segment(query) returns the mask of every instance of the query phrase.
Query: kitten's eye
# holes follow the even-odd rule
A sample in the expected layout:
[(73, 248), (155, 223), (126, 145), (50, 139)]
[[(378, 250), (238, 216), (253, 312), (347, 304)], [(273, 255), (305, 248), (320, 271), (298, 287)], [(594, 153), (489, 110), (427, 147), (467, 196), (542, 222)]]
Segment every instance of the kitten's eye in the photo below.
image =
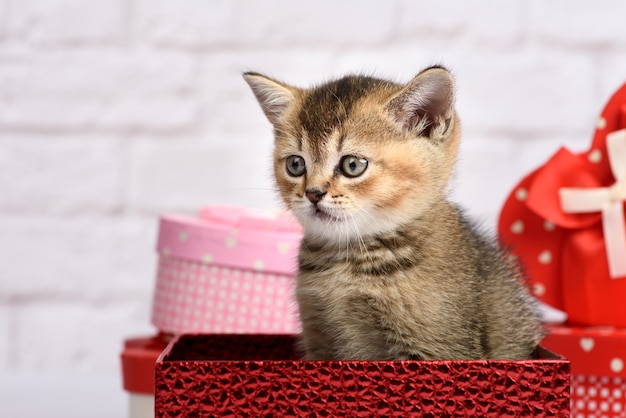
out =
[(358, 177), (364, 173), (368, 165), (368, 160), (361, 158), (353, 156), (346, 156), (341, 159), (340, 168), (342, 173), (348, 177)]
[(286, 160), (286, 167), (287, 171), (291, 176), (296, 177), (302, 176), (306, 171), (305, 161), (301, 156), (291, 155)]

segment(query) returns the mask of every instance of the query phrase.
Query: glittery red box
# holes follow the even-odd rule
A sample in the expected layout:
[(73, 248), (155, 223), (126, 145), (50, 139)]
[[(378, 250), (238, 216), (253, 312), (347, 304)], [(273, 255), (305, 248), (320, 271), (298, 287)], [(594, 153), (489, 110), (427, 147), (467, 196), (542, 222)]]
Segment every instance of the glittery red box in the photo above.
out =
[(571, 411), (573, 417), (618, 418), (626, 418), (626, 329), (613, 327), (590, 327), (552, 326), (548, 328), (549, 333), (543, 341), (544, 345), (568, 358), (571, 362), (572, 377), (571, 382)]
[(155, 366), (155, 417), (223, 416), (240, 417), (292, 416), (327, 417), (423, 416), (427, 417), (456, 416), (499, 417), (514, 416), (569, 416), (570, 392), (569, 362), (542, 348), (537, 349), (537, 359), (520, 361), (301, 361), (295, 347), (295, 337), (283, 335), (183, 335), (174, 340), (160, 356)]

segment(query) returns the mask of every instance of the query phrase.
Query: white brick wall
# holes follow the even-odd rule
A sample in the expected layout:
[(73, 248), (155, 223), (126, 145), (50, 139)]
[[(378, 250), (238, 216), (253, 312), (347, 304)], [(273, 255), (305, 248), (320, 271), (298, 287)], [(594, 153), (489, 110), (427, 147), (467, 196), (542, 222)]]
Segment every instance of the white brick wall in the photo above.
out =
[(587, 148), (597, 115), (612, 92), (626, 80), (626, 4), (620, 1), (425, 1), (404, 0), (295, 2), (286, 0), (91, 0), (0, 0), (0, 373), (118, 374), (118, 353), (125, 336), (150, 333), (149, 314), (156, 259), (153, 251), (158, 214), (164, 211), (194, 212), (204, 204), (229, 203), (264, 208), (275, 204), (269, 168), (271, 130), (239, 73), (248, 69), (265, 72), (293, 83), (310, 84), (347, 72), (361, 71), (405, 81), (427, 64), (442, 63), (450, 66), (458, 77), (459, 108), (465, 132), (454, 197), (492, 228), (503, 200), (519, 178), (544, 161), (562, 144), (578, 151)]

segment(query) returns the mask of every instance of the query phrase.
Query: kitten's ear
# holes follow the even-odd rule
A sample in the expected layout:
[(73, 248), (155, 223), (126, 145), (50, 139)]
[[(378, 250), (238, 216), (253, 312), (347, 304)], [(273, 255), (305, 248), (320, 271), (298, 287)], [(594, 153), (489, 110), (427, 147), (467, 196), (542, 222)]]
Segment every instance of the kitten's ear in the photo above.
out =
[(417, 130), (421, 134), (432, 138), (442, 136), (448, 129), (454, 114), (455, 90), (454, 80), (449, 71), (441, 67), (431, 67), (421, 72), (406, 85), (401, 92), (391, 98), (387, 105), (388, 109), (396, 120), (405, 130)]
[(248, 72), (243, 74), (244, 79), (248, 83), (261, 106), (266, 116), (273, 125), (275, 125), (282, 120), (286, 110), (296, 101), (296, 97), (298, 93), (298, 89), (279, 82), (257, 73)]

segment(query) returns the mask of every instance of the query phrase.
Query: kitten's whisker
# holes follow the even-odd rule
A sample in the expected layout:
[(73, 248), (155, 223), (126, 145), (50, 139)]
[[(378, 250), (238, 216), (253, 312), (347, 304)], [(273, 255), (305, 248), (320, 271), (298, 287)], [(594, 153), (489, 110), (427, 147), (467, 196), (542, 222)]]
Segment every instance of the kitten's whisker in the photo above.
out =
[(357, 239), (357, 240), (362, 257), (363, 256), (370, 259), (370, 261), (373, 261), (364, 240), (359, 228), (358, 222), (355, 216), (351, 214), (349, 219), (350, 219), (354, 227), (354, 233)]

